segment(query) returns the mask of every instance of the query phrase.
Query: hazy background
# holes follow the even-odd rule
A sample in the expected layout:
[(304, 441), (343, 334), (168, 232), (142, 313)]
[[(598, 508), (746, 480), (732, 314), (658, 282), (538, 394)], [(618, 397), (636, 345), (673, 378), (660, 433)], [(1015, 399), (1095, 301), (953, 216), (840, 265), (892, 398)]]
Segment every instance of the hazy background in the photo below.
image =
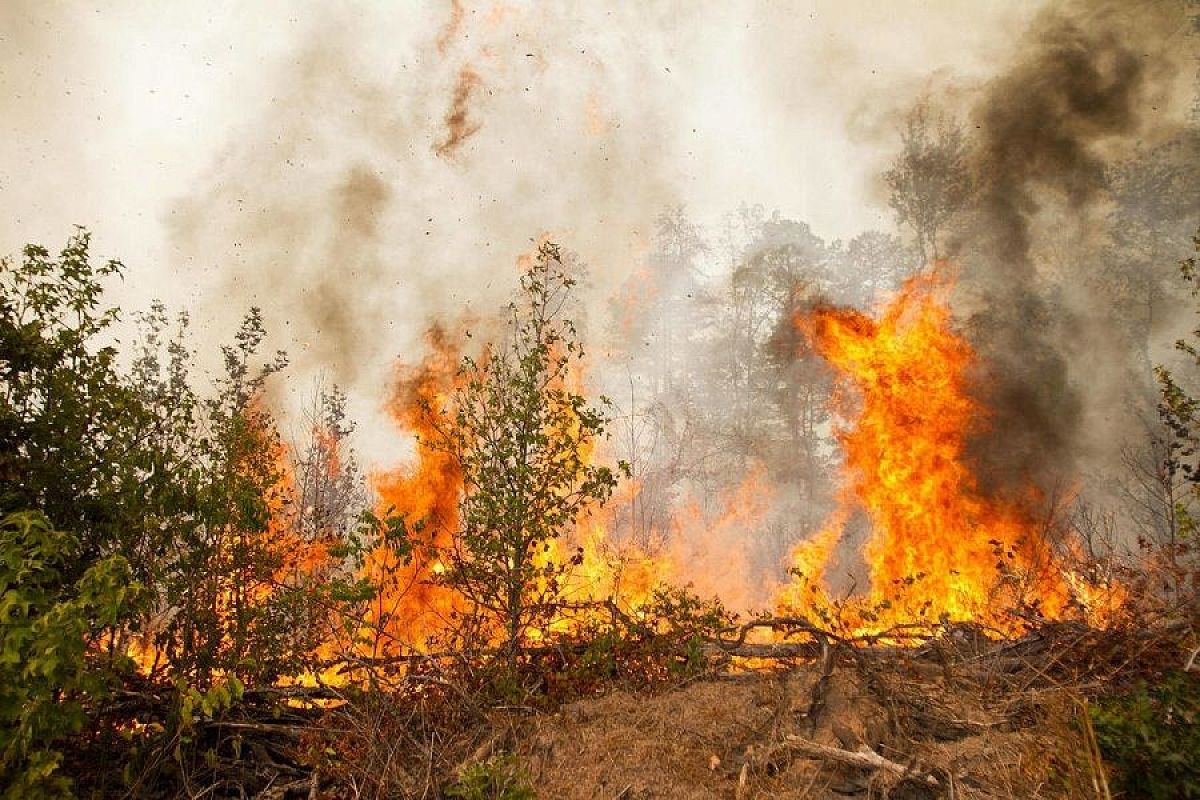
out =
[(898, 147), (901, 118), (917, 97), (934, 95), (943, 106), (965, 105), (1005, 63), (1039, 2), (956, 0), (872, 2), (405, 3), (181, 2), (49, 2), (6, 0), (0, 8), (0, 252), (11, 253), (30, 240), (58, 247), (77, 223), (93, 230), (96, 253), (124, 260), (129, 272), (113, 297), (130, 310), (157, 298), (194, 312), (201, 337), (223, 338), (248, 304), (264, 305), (269, 327), (295, 363), (285, 402), (294, 405), (308, 392), (307, 376), (323, 371), (350, 390), (352, 413), (369, 433), (359, 444), (369, 462), (394, 463), (401, 442), (382, 415), (393, 361), (420, 358), (420, 333), (437, 314), (494, 309), (516, 281), (515, 259), (542, 232), (552, 232), (589, 264), (598, 297), (615, 290), (649, 247), (653, 219), (665, 207), (683, 203), (697, 223), (713, 225), (740, 203), (758, 203), (809, 224), (828, 241), (892, 224), (878, 176)]

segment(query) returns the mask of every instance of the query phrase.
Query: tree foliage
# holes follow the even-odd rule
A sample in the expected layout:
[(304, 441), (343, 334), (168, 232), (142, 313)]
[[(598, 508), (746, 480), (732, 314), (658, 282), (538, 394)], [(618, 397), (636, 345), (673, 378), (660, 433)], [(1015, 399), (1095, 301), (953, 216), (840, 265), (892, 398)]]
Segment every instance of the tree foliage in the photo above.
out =
[[(1162, 469), (1172, 484), (1177, 480), (1182, 483), (1190, 501), (1200, 498), (1200, 401), (1196, 400), (1194, 386), (1189, 392), (1188, 381), (1160, 364), (1155, 369), (1160, 388), (1159, 416), (1169, 432)], [(1196, 522), (1189, 512), (1190, 502), (1176, 502), (1170, 528), (1172, 549), (1180, 545), (1191, 546), (1198, 544)], [(1200, 326), (1192, 331), (1191, 339), (1179, 339), (1175, 346), (1195, 367), (1200, 367)], [(1180, 263), (1180, 274), (1189, 287), (1193, 297), (1200, 297), (1200, 275), (1197, 271), (1197, 256), (1191, 256)], [(1200, 231), (1193, 239), (1196, 250), (1200, 253)]]
[(106, 553), (135, 551), (149, 527), (156, 497), (171, 491), (162, 456), (145, 438), (155, 424), (150, 409), (141, 401), (135, 388), (119, 374), (116, 348), (105, 340), (118, 315), (115, 309), (101, 307), (103, 281), (119, 274), (122, 266), (114, 260), (97, 265), (89, 257), (89, 234), (80, 230), (56, 259), (42, 246), (27, 245), (20, 260), (0, 260), (0, 513), (39, 509), (58, 527), (78, 536), (77, 563), (62, 565), (68, 576), (79, 576), (90, 561)]
[(114, 629), (139, 599), (140, 586), (131, 580), (128, 564), (120, 555), (112, 555), (86, 567), (76, 579), (67, 573), (78, 557), (78, 539), (53, 528), (43, 514), (36, 512), (9, 513), (0, 520), (0, 781), (5, 799), (69, 796), (70, 782), (58, 772), (63, 755), (54, 745), (65, 736), (79, 732), (87, 719), (87, 711), (113, 688), (124, 659), (112, 660), (95, 651), (101, 635)]
[(902, 151), (883, 176), (890, 191), (889, 203), (896, 215), (898, 224), (912, 228), (923, 262), (940, 257), (938, 238), (949, 220), (965, 203), (971, 192), (970, 175), (966, 165), (966, 142), (962, 129), (945, 117), (935, 117), (926, 103), (920, 103), (910, 112), (901, 135)]
[(429, 409), (438, 438), (432, 445), (451, 454), (461, 469), (464, 489), (460, 505), (460, 524), (452, 551), (443, 554), (446, 570), (442, 580), (462, 593), (480, 614), (497, 626), (509, 651), (513, 654), (531, 630), (543, 628), (561, 603), (561, 580), (575, 559), (555, 559), (551, 542), (572, 529), (581, 513), (608, 500), (618, 480), (613, 469), (593, 463), (591, 457), (608, 424), (607, 400), (593, 408), (577, 390), (583, 353), (573, 322), (564, 315), (575, 280), (569, 276), (557, 244), (542, 244), (521, 278), (519, 298), (510, 303), (507, 336), (501, 343), (488, 347), (479, 359), (465, 357), (459, 371), (459, 385), (445, 410)]

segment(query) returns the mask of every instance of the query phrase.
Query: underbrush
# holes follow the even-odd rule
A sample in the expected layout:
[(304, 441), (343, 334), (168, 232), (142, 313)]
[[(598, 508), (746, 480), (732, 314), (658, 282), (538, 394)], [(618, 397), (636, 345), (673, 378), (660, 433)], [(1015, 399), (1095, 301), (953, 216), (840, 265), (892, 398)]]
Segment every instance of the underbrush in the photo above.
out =
[(529, 777), (514, 757), (508, 754), (499, 754), (484, 761), (468, 765), (462, 768), (457, 779), (445, 790), (445, 795), (456, 800), (534, 800), (535, 794), (529, 783)]
[(1153, 684), (1141, 681), (1130, 691), (1103, 698), (1090, 706), (1091, 723), (1106, 763), (1112, 767), (1115, 787), (1126, 796), (1141, 796), (1157, 800), (1172, 800), (1176, 798), (1200, 798), (1200, 673), (1172, 671)]

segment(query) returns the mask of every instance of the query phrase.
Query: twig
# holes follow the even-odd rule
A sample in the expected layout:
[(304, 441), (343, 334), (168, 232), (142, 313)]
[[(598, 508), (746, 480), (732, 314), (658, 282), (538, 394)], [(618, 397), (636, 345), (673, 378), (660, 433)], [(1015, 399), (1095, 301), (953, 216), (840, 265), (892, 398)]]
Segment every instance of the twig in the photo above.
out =
[(1200, 647), (1198, 647), (1192, 651), (1190, 656), (1184, 666), (1182, 671), (1192, 671), (1196, 666), (1196, 662), (1199, 655), (1200, 657)]
[(1097, 739), (1092, 724), (1086, 701), (1077, 702), (1077, 713), (1082, 721), (1089, 769), (1096, 795), (1104, 800), (1112, 800)]

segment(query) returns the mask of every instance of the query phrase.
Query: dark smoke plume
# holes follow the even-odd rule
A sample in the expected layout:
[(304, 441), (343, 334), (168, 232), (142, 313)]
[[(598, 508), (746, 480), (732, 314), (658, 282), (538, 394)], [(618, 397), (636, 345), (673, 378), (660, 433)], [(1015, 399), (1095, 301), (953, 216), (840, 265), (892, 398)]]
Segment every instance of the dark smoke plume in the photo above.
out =
[(1060, 4), (1041, 13), (1032, 24), (1014, 66), (988, 86), (972, 116), (978, 144), (974, 167), (981, 186), (975, 213), (954, 246), (963, 265), (963, 302), (969, 313), (968, 330), (982, 356), (976, 391), (992, 414), (988, 434), (976, 443), (982, 474), (994, 489), (1033, 481), (1046, 490), (1076, 474), (1086, 394), (1073, 378), (1068, 354), (1080, 339), (1082, 327), (1065, 296), (1075, 290), (1073, 276), (1048, 279), (1042, 267), (1041, 248), (1086, 248), (1094, 233), (1088, 225), (1106, 194), (1105, 170), (1108, 157), (1147, 133), (1153, 92), (1160, 86), (1161, 50), (1167, 38), (1184, 20), (1180, 5), (1166, 2), (1092, 2)]

